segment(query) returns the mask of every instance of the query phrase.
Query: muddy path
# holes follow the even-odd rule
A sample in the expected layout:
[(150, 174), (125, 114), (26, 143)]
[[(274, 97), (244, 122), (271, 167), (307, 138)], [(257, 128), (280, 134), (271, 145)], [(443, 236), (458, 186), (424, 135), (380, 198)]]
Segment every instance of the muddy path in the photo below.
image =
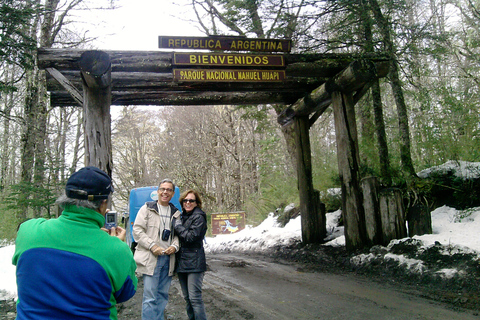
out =
[[(308, 272), (301, 265), (289, 262), (277, 261), (260, 256), (247, 256), (240, 254), (212, 254), (207, 257), (209, 269), (206, 274), (204, 282), (204, 300), (208, 318), (213, 320), (222, 319), (383, 319), (480, 319), (477, 311), (454, 308), (450, 305), (422, 297), (422, 291), (416, 288), (388, 283), (382, 283), (350, 273), (338, 274), (327, 272)], [(170, 292), (170, 298), (166, 313), (167, 319), (187, 319), (178, 281), (174, 278)], [(140, 280), (139, 289), (135, 297), (121, 306), (119, 310), (119, 320), (141, 319), (141, 307), (142, 285)]]

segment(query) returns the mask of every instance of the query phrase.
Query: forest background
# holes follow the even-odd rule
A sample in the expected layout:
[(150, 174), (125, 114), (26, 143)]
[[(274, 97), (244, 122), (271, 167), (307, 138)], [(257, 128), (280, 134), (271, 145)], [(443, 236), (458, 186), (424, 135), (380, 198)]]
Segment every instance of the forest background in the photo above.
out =
[[(378, 175), (384, 186), (399, 186), (409, 191), (422, 189), (414, 172), (451, 160), (480, 161), (479, 80), (480, 0), (244, 0), (192, 0), (187, 8), (179, 9), (178, 14), (187, 9), (197, 20), (193, 22), (204, 35), (233, 35), (257, 38), (292, 38), (294, 53), (383, 53), (391, 60), (389, 75), (375, 84), (356, 106), (362, 176)], [(267, 213), (291, 203), (298, 203), (294, 135), (292, 127), (281, 127), (275, 119), (286, 106), (279, 105), (240, 106), (181, 106), (144, 109), (130, 106), (122, 107), (112, 123), (114, 197), (113, 206), (119, 212), (125, 212), (130, 189), (137, 187), (156, 185), (161, 178), (170, 177), (183, 189), (193, 188), (201, 191), (207, 213), (246, 210), (248, 224), (256, 225), (266, 217)], [(116, 10), (117, 0), (0, 0), (0, 239), (13, 239), (19, 222), (32, 217), (52, 217), (58, 213), (54, 203), (60, 194), (69, 175), (84, 165), (83, 110), (77, 106), (54, 108), (49, 105), (45, 75), (36, 65), (37, 47), (91, 49), (95, 40), (88, 32), (89, 25), (78, 13), (87, 10)], [(337, 168), (335, 130), (331, 110), (327, 110), (310, 129), (314, 187), (326, 194), (328, 189), (340, 186)]]

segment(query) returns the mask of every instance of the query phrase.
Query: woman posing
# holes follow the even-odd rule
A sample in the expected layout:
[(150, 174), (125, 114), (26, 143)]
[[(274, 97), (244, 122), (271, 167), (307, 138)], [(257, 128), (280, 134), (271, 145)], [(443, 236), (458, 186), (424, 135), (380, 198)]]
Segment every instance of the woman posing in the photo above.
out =
[(180, 201), (183, 213), (181, 217), (175, 220), (175, 232), (180, 241), (180, 249), (177, 254), (177, 265), (176, 269), (184, 298), (186, 302), (186, 309), (189, 320), (202, 320), (206, 319), (205, 307), (202, 298), (202, 286), (205, 270), (206, 272), (206, 260), (203, 245), (203, 240), (207, 230), (207, 223), (206, 214), (201, 210), (202, 202), (198, 192), (193, 190), (188, 190), (180, 195)]

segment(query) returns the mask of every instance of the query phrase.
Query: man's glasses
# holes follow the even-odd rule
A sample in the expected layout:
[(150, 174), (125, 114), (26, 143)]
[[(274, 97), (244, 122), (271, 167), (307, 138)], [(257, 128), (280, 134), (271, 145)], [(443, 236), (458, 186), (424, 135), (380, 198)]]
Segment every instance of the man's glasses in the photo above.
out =
[(157, 189), (162, 193), (165, 192), (172, 193), (174, 190), (170, 188), (161, 188)]
[(197, 201), (194, 199), (185, 199), (184, 198), (183, 203), (187, 203), (187, 202), (191, 203), (195, 203)]

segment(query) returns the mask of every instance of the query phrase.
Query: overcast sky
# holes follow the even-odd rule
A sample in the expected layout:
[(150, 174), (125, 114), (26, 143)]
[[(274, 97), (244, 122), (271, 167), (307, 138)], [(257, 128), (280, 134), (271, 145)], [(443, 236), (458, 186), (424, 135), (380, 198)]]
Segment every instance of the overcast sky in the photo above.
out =
[(189, 21), (196, 19), (188, 0), (175, 0), (175, 4), (170, 0), (117, 0), (115, 2), (119, 9), (112, 10), (90, 11), (80, 13), (85, 16), (85, 20), (91, 21), (95, 26), (88, 28), (90, 36), (94, 35), (100, 38), (95, 44), (96, 49), (125, 50), (158, 50), (158, 36), (200, 36), (204, 35)]

